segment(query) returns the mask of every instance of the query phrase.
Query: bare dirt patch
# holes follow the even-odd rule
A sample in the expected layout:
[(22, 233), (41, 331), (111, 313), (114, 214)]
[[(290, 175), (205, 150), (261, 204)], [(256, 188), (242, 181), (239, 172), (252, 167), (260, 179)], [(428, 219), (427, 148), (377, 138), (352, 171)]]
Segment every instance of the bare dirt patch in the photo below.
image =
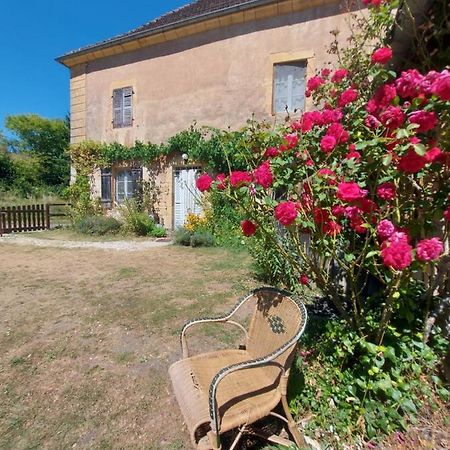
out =
[[(249, 260), (247, 254), (231, 254), (225, 250), (169, 247), (149, 249), (130, 253), (107, 250), (54, 248), (3, 244), (0, 250), (0, 449), (60, 448), (115, 448), (176, 449), (189, 448), (188, 437), (170, 388), (167, 372), (169, 364), (180, 357), (178, 333), (184, 321), (190, 318), (218, 313), (227, 310), (239, 296), (255, 285), (248, 272)], [(196, 351), (227, 345), (237, 339), (232, 330), (213, 330), (206, 328), (195, 333)]]

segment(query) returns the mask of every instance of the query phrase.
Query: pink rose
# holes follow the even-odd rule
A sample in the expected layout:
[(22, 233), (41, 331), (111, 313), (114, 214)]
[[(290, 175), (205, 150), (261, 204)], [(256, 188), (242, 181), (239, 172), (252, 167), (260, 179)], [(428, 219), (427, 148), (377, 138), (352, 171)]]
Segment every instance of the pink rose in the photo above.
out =
[(257, 228), (255, 224), (249, 220), (245, 220), (241, 221), (241, 228), (244, 235), (244, 236), (249, 237), (254, 235), (256, 231), (256, 227)]
[(412, 260), (412, 247), (404, 240), (397, 240), (393, 241), (389, 240), (383, 242), (382, 246), (381, 255), (383, 262), (383, 264), (396, 270), (403, 270), (411, 264)]
[(346, 154), (345, 159), (351, 160), (349, 159), (355, 159), (356, 162), (360, 161), (361, 157), (361, 154), (357, 151), (351, 151)]
[(338, 100), (338, 105), (339, 107), (343, 107), (355, 101), (358, 97), (358, 92), (354, 89), (350, 88), (343, 91)]
[(276, 207), (274, 212), (276, 218), (282, 225), (287, 226), (291, 225), (295, 220), (298, 214), (297, 208), (295, 203), (291, 201), (285, 201), (279, 203)]
[(271, 158), (275, 157), (279, 155), (279, 151), (277, 148), (273, 147), (268, 147), (270, 148), (267, 148), (263, 156), (266, 158)]
[(415, 123), (419, 125), (416, 131), (421, 132), (425, 132), (433, 129), (438, 123), (438, 119), (433, 111), (428, 112), (421, 110), (412, 112), (409, 116), (410, 123)]
[(254, 175), (255, 182), (265, 188), (266, 188), (270, 187), (273, 181), (273, 175), (271, 171), (270, 165), (271, 164), (267, 161), (263, 163), (255, 170)]
[(323, 84), (325, 83), (325, 80), (322, 78), (318, 76), (315, 76), (308, 80), (307, 84), (307, 88), (309, 91), (313, 91), (317, 89)]
[(330, 220), (323, 223), (322, 230), (324, 234), (332, 236), (335, 236), (341, 232), (342, 228), (342, 226), (338, 223), (334, 221)]
[(331, 79), (332, 82), (339, 83), (345, 78), (347, 77), (348, 73), (349, 72), (345, 69), (340, 69), (336, 70)]
[(442, 241), (438, 237), (428, 239), (424, 239), (418, 242), (416, 246), (416, 255), (418, 260), (426, 262), (438, 259), (443, 252), (444, 248)]
[(377, 49), (372, 55), (371, 58), (372, 65), (377, 63), (381, 64), (385, 64), (391, 59), (393, 54), (391, 48), (387, 47)]
[(225, 190), (226, 188), (226, 178), (225, 174), (221, 173), (216, 176), (216, 178), (217, 188), (220, 190)]
[(328, 153), (329, 153), (336, 147), (337, 141), (335, 137), (330, 135), (326, 135), (321, 139), (320, 143), (320, 147), (323, 152)]
[(349, 202), (357, 200), (363, 198), (367, 195), (368, 191), (361, 188), (357, 183), (353, 182), (341, 182), (338, 186), (337, 197), (345, 202)]
[(376, 191), (378, 197), (384, 200), (391, 200), (395, 198), (396, 196), (396, 188), (395, 184), (390, 182), (380, 184), (377, 188)]
[(380, 239), (384, 240), (389, 238), (392, 236), (396, 229), (395, 225), (390, 221), (386, 219), (382, 219), (377, 226), (377, 234)]
[(298, 133), (290, 133), (292, 134), (287, 134), (284, 136), (284, 140), (286, 141), (289, 148), (292, 148), (296, 146), (298, 142), (299, 138), (297, 134)]
[(450, 204), (443, 213), (443, 218), (448, 222), (450, 222)]
[(402, 72), (395, 82), (397, 92), (400, 97), (405, 99), (410, 98), (414, 98), (417, 94), (423, 80), (423, 76), (415, 69), (411, 69)]
[(196, 181), (196, 186), (201, 192), (208, 191), (210, 188), (213, 181), (213, 179), (207, 174), (202, 174)]
[(439, 160), (441, 156), (443, 153), (440, 148), (436, 147), (433, 147), (426, 152), (425, 157), (427, 161), (428, 162), (432, 163), (436, 161), (436, 162), (440, 162)]
[(391, 130), (397, 129), (399, 127), (404, 123), (405, 119), (405, 115), (400, 107), (390, 106), (380, 114), (380, 120), (382, 124), (386, 127)]
[(341, 123), (333, 123), (327, 128), (326, 135), (331, 136), (333, 136), (339, 144), (347, 142), (349, 138), (349, 131), (345, 130)]
[(234, 187), (239, 187), (248, 184), (252, 182), (252, 176), (248, 172), (242, 171), (232, 171), (230, 175), (230, 184)]
[(448, 101), (450, 100), (450, 71), (444, 69), (436, 79), (432, 85), (431, 88), (432, 93), (441, 98), (441, 100)]

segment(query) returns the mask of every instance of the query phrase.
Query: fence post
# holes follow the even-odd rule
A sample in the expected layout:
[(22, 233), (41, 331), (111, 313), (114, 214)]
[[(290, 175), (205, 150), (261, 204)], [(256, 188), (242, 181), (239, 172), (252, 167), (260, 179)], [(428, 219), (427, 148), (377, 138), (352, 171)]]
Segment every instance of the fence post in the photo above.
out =
[(46, 229), (50, 229), (50, 206), (51, 205), (47, 204), (45, 206), (45, 223)]

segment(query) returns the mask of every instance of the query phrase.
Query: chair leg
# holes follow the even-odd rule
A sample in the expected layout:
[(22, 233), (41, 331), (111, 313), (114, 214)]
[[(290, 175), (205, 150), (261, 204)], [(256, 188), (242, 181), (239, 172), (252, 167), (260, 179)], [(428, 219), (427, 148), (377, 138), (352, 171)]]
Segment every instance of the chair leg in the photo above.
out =
[(245, 425), (244, 427), (240, 428), (239, 431), (239, 432), (231, 445), (229, 450), (234, 450), (243, 434), (245, 433), (246, 429)]
[(293, 418), (289, 408), (286, 395), (282, 395), (282, 404), (287, 420), (289, 430), (291, 433), (297, 446), (301, 447), (306, 445), (304, 437), (300, 432)]
[(211, 430), (207, 433), (209, 441), (212, 450), (221, 450), (222, 447), (220, 441), (218, 434)]

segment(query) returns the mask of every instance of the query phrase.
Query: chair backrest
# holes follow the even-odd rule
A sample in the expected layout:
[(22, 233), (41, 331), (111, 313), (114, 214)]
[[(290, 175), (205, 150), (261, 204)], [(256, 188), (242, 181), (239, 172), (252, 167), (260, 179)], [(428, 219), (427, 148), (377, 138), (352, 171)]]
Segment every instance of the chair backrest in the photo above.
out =
[(255, 307), (248, 331), (247, 350), (253, 358), (259, 358), (271, 354), (281, 348), (286, 347), (285, 351), (274, 360), (286, 368), (287, 361), (305, 328), (307, 319), (307, 314), (305, 306), (291, 298), (287, 292), (282, 291), (272, 288), (261, 288), (254, 291), (253, 295), (255, 302)]

